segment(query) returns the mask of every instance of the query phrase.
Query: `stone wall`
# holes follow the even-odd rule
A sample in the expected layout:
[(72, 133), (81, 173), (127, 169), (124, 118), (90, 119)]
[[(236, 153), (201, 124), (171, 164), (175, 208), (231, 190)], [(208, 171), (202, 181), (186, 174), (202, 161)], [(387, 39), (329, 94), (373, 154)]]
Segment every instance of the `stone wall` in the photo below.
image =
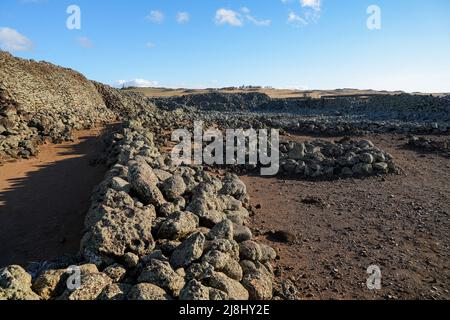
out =
[(150, 99), (144, 96), (143, 94), (120, 90), (111, 87), (97, 82), (93, 82), (96, 88), (101, 95), (107, 107), (119, 115), (123, 118), (130, 118), (135, 117), (144, 110), (150, 111), (154, 111), (156, 108)]
[(0, 94), (6, 98), (14, 101), (24, 110), (28, 112), (34, 112), (44, 109), (50, 109), (54, 110), (71, 106), (80, 110), (98, 108), (106, 108), (102, 98), (98, 92), (94, 84), (86, 79), (83, 75), (70, 69), (64, 68), (45, 62), (38, 62), (17, 58), (8, 53), (0, 51)]
[[(85, 219), (85, 233), (82, 240), (78, 261), (67, 260), (58, 264), (45, 262), (33, 271), (14, 265), (0, 270), (0, 299), (23, 300), (39, 299), (78, 300), (248, 300), (267, 300), (273, 298), (273, 268), (271, 264), (278, 254), (271, 247), (252, 241), (253, 234), (246, 224), (250, 214), (248, 210), (248, 197), (245, 185), (237, 176), (230, 174), (223, 177), (215, 177), (205, 172), (202, 167), (178, 166), (173, 164), (168, 156), (160, 153), (153, 140), (154, 132), (139, 120), (133, 120), (120, 131), (112, 134), (106, 155), (111, 168), (104, 180), (93, 192), (92, 205)], [(81, 274), (80, 286), (75, 289), (66, 287), (66, 281), (69, 274), (67, 267), (74, 263), (78, 264)]]

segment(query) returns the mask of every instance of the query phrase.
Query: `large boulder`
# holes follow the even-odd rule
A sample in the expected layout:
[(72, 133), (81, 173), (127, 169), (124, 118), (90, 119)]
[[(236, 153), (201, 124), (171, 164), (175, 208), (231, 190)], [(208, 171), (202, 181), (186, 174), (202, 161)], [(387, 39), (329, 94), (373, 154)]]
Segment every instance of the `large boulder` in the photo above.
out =
[(150, 253), (154, 248), (154, 242), (152, 234), (152, 222), (155, 215), (155, 209), (147, 207), (146, 210), (135, 208), (136, 209), (116, 210), (112, 209), (107, 211), (100, 221), (97, 222), (84, 236), (81, 243), (81, 250), (86, 260), (98, 265), (105, 264), (109, 265), (111, 261), (110, 257), (122, 257), (128, 252), (132, 252), (139, 256)]

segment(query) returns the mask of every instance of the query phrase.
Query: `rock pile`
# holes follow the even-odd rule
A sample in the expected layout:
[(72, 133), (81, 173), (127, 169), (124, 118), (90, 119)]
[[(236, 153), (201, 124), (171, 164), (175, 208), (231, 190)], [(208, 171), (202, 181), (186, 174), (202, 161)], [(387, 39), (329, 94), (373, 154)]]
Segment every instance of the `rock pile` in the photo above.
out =
[(0, 51), (0, 159), (5, 158), (29, 157), (36, 154), (38, 145), (48, 138), (53, 142), (60, 142), (71, 139), (71, 131), (90, 128), (97, 124), (111, 122), (117, 116), (107, 108), (101, 96), (94, 85), (82, 75), (74, 71), (42, 62), (41, 63), (15, 58), (8, 53)]
[(444, 155), (450, 156), (450, 139), (442, 140), (440, 141), (429, 138), (412, 136), (409, 140), (407, 145), (412, 148), (426, 152), (440, 153)]
[(94, 84), (89, 81), (81, 74), (70, 69), (64, 68), (45, 62), (38, 62), (17, 58), (6, 52), (0, 51), (0, 83), (1, 93), (11, 100), (16, 102), (25, 112), (35, 112), (43, 109), (58, 110), (62, 110), (68, 106), (72, 106), (81, 112), (85, 109), (106, 108), (101, 96), (96, 89)]
[(93, 82), (96, 88), (101, 95), (108, 109), (112, 111), (118, 115), (122, 118), (127, 119), (132, 118), (136, 118), (140, 112), (145, 111), (154, 111), (156, 107), (155, 107), (150, 99), (146, 97), (142, 94), (128, 91), (119, 90), (103, 84), (97, 82)]
[(177, 97), (151, 99), (159, 108), (171, 110), (179, 108), (187, 108), (205, 111), (236, 112), (281, 113), (286, 118), (286, 114), (304, 117), (317, 117), (333, 119), (348, 119), (371, 122), (396, 121), (403, 123), (415, 123), (419, 122), (448, 124), (450, 120), (450, 105), (448, 97), (437, 97), (422, 95), (401, 94), (397, 95), (376, 95), (347, 97), (349, 96), (317, 99), (303, 98), (276, 99), (260, 93), (226, 93), (212, 92), (212, 93), (188, 95)]
[(393, 173), (397, 171), (392, 156), (380, 149), (374, 146), (373, 142), (366, 140), (356, 141), (346, 138), (339, 141), (333, 142), (322, 140), (317, 140), (303, 143), (291, 142), (282, 143), (280, 147), (281, 161), (281, 173), (286, 175), (310, 178), (330, 178), (360, 176), (369, 176), (377, 174), (382, 174)]
[[(64, 285), (69, 273), (64, 269), (46, 269), (39, 272), (31, 283), (31, 276), (20, 267), (12, 266), (0, 271), (0, 298), (28, 298), (82, 300), (82, 299), (147, 300), (161, 299), (214, 300), (271, 299), (273, 271), (270, 263), (277, 255), (272, 248), (252, 241), (252, 232), (245, 224), (249, 215), (246, 188), (237, 176), (230, 174), (222, 178), (210, 176), (200, 167), (174, 166), (168, 156), (160, 154), (154, 144), (152, 131), (143, 128), (138, 121), (131, 121), (124, 131), (113, 134), (109, 152), (112, 166), (105, 179), (95, 190), (92, 199), (92, 205), (85, 219), (85, 231), (80, 248), (81, 286), (71, 291)], [(18, 274), (16, 282), (2, 279), (9, 279), (10, 269)]]
[(238, 111), (256, 111), (263, 105), (268, 104), (271, 99), (266, 94), (258, 93), (228, 93), (211, 92), (211, 93), (186, 95), (182, 96), (165, 98), (155, 98), (151, 100), (160, 108), (168, 110), (173, 110), (178, 108), (189, 107), (206, 111), (219, 111), (224, 112), (229, 111), (233, 112)]

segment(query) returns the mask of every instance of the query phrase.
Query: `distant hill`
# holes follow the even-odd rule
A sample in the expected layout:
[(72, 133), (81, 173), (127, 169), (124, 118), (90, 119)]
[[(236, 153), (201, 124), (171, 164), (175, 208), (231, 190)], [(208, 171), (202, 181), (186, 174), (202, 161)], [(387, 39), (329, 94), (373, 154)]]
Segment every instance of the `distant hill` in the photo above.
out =
[[(353, 96), (376, 95), (396, 95), (403, 94), (406, 92), (400, 91), (378, 91), (369, 89), (363, 90), (347, 88), (331, 90), (295, 90), (285, 89), (263, 88), (256, 87), (248, 88), (236, 88), (204, 89), (191, 89), (179, 88), (175, 89), (167, 88), (158, 88), (131, 88), (121, 89), (124, 91), (138, 92), (150, 97), (163, 97), (178, 96), (216, 92), (223, 93), (253, 93), (257, 92), (266, 94), (272, 98), (311, 98), (316, 99), (324, 97), (343, 96)], [(433, 96), (441, 96), (446, 95), (446, 93), (437, 93)], [(412, 93), (415, 95), (430, 95), (425, 93)]]

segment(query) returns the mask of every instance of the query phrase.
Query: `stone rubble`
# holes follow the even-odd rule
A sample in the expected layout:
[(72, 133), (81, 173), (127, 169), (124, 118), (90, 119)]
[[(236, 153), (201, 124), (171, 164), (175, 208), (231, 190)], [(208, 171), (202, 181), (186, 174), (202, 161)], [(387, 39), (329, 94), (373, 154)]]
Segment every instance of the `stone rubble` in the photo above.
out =
[(32, 284), (31, 276), (20, 267), (15, 285), (0, 281), (0, 297), (17, 299), (28, 298), (68, 300), (93, 300), (198, 299), (240, 300), (245, 299), (271, 299), (273, 275), (270, 263), (276, 256), (275, 251), (267, 246), (250, 241), (252, 235), (245, 222), (249, 216), (247, 209), (248, 201), (245, 185), (232, 173), (222, 178), (209, 175), (201, 167), (172, 165), (170, 157), (160, 153), (153, 140), (153, 132), (137, 121), (130, 121), (121, 132), (111, 135), (112, 142), (108, 150), (111, 167), (104, 180), (94, 191), (91, 207), (86, 217), (85, 232), (81, 244), (79, 265), (83, 268), (80, 289), (68, 290), (64, 284), (69, 274), (66, 269), (46, 269), (37, 274)]

